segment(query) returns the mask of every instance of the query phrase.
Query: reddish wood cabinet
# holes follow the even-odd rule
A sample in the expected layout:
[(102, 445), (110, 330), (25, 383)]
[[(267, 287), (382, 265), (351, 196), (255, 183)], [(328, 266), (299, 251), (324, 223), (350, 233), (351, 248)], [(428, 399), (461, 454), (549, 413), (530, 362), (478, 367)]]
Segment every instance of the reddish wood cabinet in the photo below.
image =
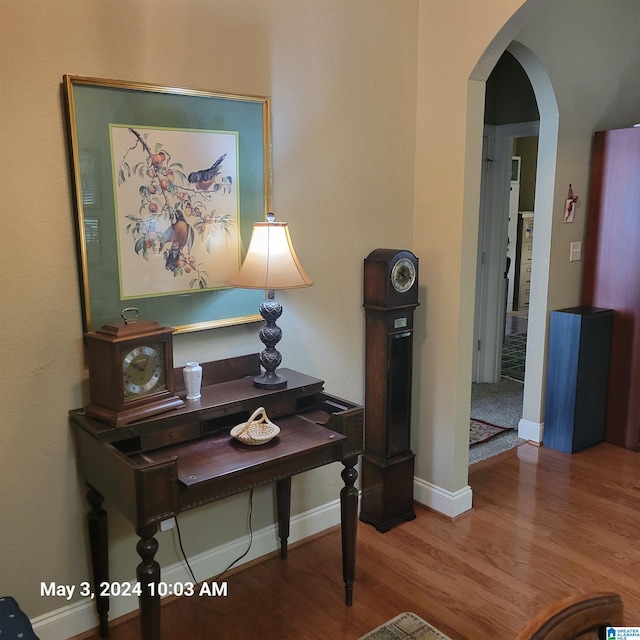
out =
[(594, 137), (584, 256), (583, 305), (613, 309), (614, 314), (605, 434), (605, 441), (636, 450), (640, 449), (640, 128), (596, 132)]

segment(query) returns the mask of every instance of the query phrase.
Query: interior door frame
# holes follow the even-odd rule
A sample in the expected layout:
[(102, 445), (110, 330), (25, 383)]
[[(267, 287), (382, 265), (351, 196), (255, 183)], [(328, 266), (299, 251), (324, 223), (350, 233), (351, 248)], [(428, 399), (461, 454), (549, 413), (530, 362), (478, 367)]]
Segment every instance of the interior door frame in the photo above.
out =
[(474, 335), (473, 382), (495, 383), (500, 380), (502, 342), (504, 337), (504, 324), (503, 320), (506, 302), (506, 292), (504, 284), (504, 272), (506, 263), (508, 232), (509, 196), (513, 142), (515, 138), (539, 135), (539, 120), (496, 126), (485, 126), (484, 135), (494, 139), (487, 146), (493, 156), (488, 163), (483, 157), (482, 175), (483, 193), (480, 204)]

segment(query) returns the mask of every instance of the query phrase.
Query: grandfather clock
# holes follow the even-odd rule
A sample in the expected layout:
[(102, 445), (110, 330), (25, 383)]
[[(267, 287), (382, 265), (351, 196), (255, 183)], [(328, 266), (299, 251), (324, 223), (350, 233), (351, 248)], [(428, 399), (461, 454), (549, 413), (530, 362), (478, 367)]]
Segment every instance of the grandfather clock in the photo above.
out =
[(375, 249), (364, 261), (364, 305), (366, 317), (365, 397), (365, 449), (362, 461), (362, 488), (361, 521), (371, 524), (380, 532), (385, 532), (401, 522), (415, 518), (413, 499), (414, 455), (410, 448), (413, 324), (413, 313), (418, 304), (418, 258), (408, 250)]

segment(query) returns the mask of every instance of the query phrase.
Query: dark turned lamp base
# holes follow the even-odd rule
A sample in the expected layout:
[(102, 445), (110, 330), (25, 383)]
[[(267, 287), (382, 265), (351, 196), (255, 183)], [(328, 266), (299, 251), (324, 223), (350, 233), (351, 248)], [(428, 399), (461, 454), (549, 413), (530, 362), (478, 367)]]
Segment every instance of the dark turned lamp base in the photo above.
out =
[(267, 389), (271, 390), (283, 388), (287, 387), (287, 380), (285, 376), (279, 374), (274, 371), (269, 371), (255, 377), (253, 381), (254, 387), (261, 389)]
[(254, 378), (254, 388), (272, 390), (287, 387), (287, 381), (286, 377), (276, 372), (277, 367), (281, 364), (282, 356), (275, 346), (280, 340), (282, 336), (282, 330), (276, 325), (276, 320), (282, 315), (282, 306), (274, 297), (274, 290), (269, 290), (268, 297), (260, 306), (260, 312), (265, 322), (259, 333), (260, 339), (265, 346), (259, 357), (261, 365), (265, 369), (264, 373)]

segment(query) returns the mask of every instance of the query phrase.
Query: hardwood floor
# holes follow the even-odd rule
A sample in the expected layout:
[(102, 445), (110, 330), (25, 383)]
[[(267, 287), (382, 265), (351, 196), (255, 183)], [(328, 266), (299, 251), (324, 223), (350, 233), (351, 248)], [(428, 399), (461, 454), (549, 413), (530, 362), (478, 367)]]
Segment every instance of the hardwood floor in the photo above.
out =
[[(383, 534), (359, 522), (356, 579), (353, 608), (343, 604), (339, 529), (292, 549), (286, 562), (274, 557), (227, 577), (228, 598), (180, 598), (162, 606), (162, 639), (231, 639), (354, 640), (402, 611), (413, 611), (455, 640), (510, 640), (542, 607), (556, 599), (580, 592), (609, 589), (622, 595), (627, 625), (640, 626), (640, 454), (605, 443), (573, 455), (525, 444), (515, 454), (472, 470), (469, 481), (474, 493), (474, 511), (453, 522), (417, 505), (417, 518)], [(132, 640), (139, 637), (138, 618), (111, 625), (111, 640)], [(84, 638), (98, 639), (97, 633)]]

